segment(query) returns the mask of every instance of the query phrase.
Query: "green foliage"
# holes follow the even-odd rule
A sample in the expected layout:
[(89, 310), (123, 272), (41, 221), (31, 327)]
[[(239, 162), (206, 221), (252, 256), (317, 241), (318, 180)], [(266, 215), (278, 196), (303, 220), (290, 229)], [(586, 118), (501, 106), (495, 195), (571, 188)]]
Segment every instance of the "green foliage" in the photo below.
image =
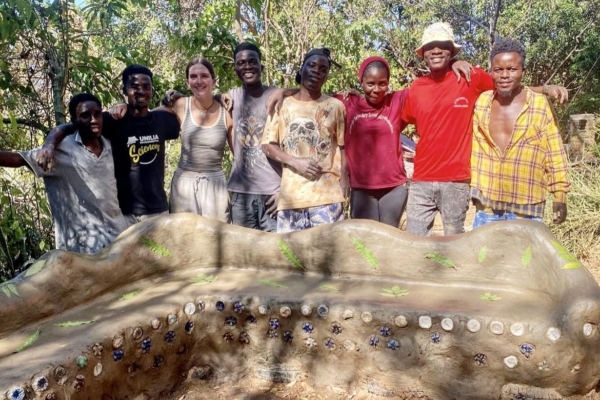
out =
[(84, 325), (89, 324), (95, 322), (92, 320), (89, 320), (85, 321), (67, 321), (53, 324), (56, 325), (54, 326), (67, 328), (71, 327), (75, 327)]
[(487, 250), (487, 246), (483, 246), (485, 247), (481, 248), (478, 254), (478, 262), (480, 263), (484, 263), (482, 262), (486, 259), (488, 248)]
[(274, 281), (267, 279), (259, 278), (258, 281), (262, 284), (273, 287), (280, 288), (286, 288), (288, 287), (284, 285)]
[(306, 268), (302, 264), (299, 258), (289, 246), (286, 242), (280, 239), (277, 243), (279, 249), (286, 259), (296, 268), (302, 269), (302, 270), (306, 271)]
[(217, 277), (213, 275), (199, 274), (196, 277), (192, 279), (193, 285), (202, 285), (206, 284), (211, 283), (217, 280)]
[(41, 332), (42, 331), (38, 330), (36, 332), (29, 337), (28, 337), (26, 341), (16, 349), (16, 352), (20, 352), (24, 350), (34, 344), (39, 338)]
[(443, 266), (457, 270), (457, 268), (453, 261), (446, 257), (436, 253), (429, 253), (425, 255), (425, 258), (430, 259), (434, 261)]
[(501, 300), (501, 297), (496, 296), (489, 292), (485, 292), (487, 293), (482, 294), (479, 298), (486, 301), (496, 301)]
[(522, 254), (521, 258), (521, 262), (524, 267), (526, 267), (531, 263), (532, 257), (532, 250), (531, 245), (527, 247)]
[(137, 290), (130, 292), (123, 295), (119, 298), (119, 301), (127, 300), (132, 298), (138, 295), (143, 291), (140, 290)]
[(320, 289), (331, 291), (340, 291), (340, 289), (335, 286), (328, 284), (324, 284), (320, 286)]
[(0, 286), (0, 290), (9, 298), (13, 295), (20, 297), (17, 289), (15, 285), (9, 282), (1, 285)]
[(401, 289), (398, 285), (396, 285), (389, 289), (382, 288), (383, 292), (379, 294), (386, 297), (391, 297), (400, 298), (408, 295), (409, 294), (409, 290), (405, 289)]
[(163, 246), (149, 238), (145, 237), (141, 237), (140, 240), (141, 244), (146, 247), (150, 249), (151, 251), (160, 256), (166, 257), (170, 257), (172, 255), (170, 251)]
[(574, 255), (569, 252), (566, 248), (556, 241), (551, 241), (552, 245), (556, 250), (558, 254), (566, 264), (561, 269), (576, 269), (581, 267), (580, 263)]
[(375, 269), (378, 270), (380, 269), (378, 260), (372, 251), (359, 239), (355, 237), (351, 237), (352, 243), (361, 256)]
[[(600, 168), (596, 167), (581, 165), (570, 170), (570, 175), (572, 182), (572, 186), (567, 198), (568, 212), (567, 220), (563, 224), (557, 225), (552, 223), (552, 199), (547, 200), (545, 221), (548, 225), (558, 240), (554, 246), (560, 256), (565, 260), (566, 264), (573, 263), (579, 264), (578, 260), (596, 262), (600, 262), (600, 244), (598, 240), (600, 236)], [(577, 264), (572, 264), (568, 267), (573, 267)]]

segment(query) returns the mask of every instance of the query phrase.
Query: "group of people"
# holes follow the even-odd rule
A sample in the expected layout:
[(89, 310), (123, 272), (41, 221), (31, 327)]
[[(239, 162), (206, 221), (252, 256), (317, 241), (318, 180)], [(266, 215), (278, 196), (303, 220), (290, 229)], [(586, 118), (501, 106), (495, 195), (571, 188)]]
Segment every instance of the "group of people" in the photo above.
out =
[[(153, 74), (148, 68), (137, 65), (126, 67), (122, 75), (127, 103), (103, 113), (101, 102), (91, 94), (75, 95), (69, 103), (71, 122), (52, 129), (41, 148), (23, 152), (0, 152), (0, 167), (28, 166), (36, 175), (44, 177), (54, 220), (57, 247), (91, 254), (106, 246), (127, 226), (164, 212), (191, 212), (249, 228), (272, 232), (292, 232), (344, 219), (344, 200), (349, 194), (351, 218), (373, 219), (397, 228), (406, 205), (408, 233), (429, 236), (436, 214), (440, 211), (445, 235), (462, 233), (470, 200), (477, 206), (474, 228), (492, 221), (522, 219), (542, 220), (547, 190), (553, 194), (554, 223), (564, 222), (566, 215), (566, 195), (570, 186), (562, 142), (546, 94), (565, 100), (568, 92), (558, 85), (528, 88), (521, 85), (526, 58), (522, 44), (510, 39), (498, 39), (491, 53), (491, 73), (453, 59), (460, 50), (448, 23), (435, 23), (425, 30), (417, 54), (422, 57), (430, 73), (415, 80), (408, 89), (389, 92), (390, 66), (383, 57), (369, 57), (361, 63), (357, 76), (364, 93), (322, 94), (322, 88), (334, 63), (327, 47), (308, 51), (296, 77), (299, 89), (278, 89), (262, 84), (261, 52), (255, 44), (241, 43), (234, 51), (234, 69), (243, 86), (229, 90), (227, 109), (212, 93), (217, 80), (211, 63), (202, 57), (195, 58), (186, 67), (186, 83), (193, 95), (187, 97), (167, 96), (164, 106), (150, 110)], [(409, 124), (414, 124), (419, 137), (412, 180), (408, 188), (399, 133)], [(170, 208), (164, 188), (165, 141), (181, 137), (182, 155), (172, 181)], [(235, 157), (229, 183), (223, 173), (222, 162), (226, 143)]]

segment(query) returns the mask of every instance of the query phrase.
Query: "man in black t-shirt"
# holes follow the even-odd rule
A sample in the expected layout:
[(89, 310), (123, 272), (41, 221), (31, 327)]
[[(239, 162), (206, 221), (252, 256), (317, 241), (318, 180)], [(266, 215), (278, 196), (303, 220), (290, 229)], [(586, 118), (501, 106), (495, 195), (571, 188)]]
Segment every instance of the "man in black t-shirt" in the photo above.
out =
[[(148, 217), (169, 211), (164, 185), (165, 141), (179, 138), (179, 124), (175, 114), (163, 111), (149, 112), (149, 104), (152, 97), (152, 72), (146, 67), (139, 65), (130, 65), (122, 72), (123, 90), (128, 100), (127, 116), (120, 120), (114, 120), (108, 112), (103, 113), (104, 122), (102, 135), (111, 142), (115, 166), (119, 205), (128, 222), (132, 224)], [(64, 124), (53, 129), (49, 134), (37, 159), (40, 166), (46, 170), (52, 168), (54, 150), (65, 136), (74, 132), (74, 125)]]

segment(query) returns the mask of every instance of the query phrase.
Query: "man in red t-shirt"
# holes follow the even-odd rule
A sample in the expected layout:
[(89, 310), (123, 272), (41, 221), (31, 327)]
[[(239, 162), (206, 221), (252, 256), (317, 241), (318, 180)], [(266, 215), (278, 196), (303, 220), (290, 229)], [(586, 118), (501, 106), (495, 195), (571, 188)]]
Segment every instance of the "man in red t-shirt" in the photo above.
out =
[[(407, 203), (407, 232), (425, 237), (429, 235), (437, 212), (441, 213), (445, 235), (463, 233), (465, 219), (470, 197), (470, 160), (472, 144), (472, 117), (476, 99), (482, 91), (493, 90), (494, 86), (491, 76), (480, 68), (475, 68), (468, 79), (457, 79), (450, 66), (451, 59), (460, 51), (461, 46), (455, 43), (452, 28), (446, 23), (439, 22), (431, 25), (425, 29), (422, 39), (422, 45), (416, 51), (424, 60), (431, 74), (416, 80), (410, 87), (408, 97), (402, 116), (405, 121), (416, 125), (419, 138), (414, 161), (414, 172)], [(531, 89), (537, 92), (547, 93), (551, 92), (562, 100), (567, 96), (565, 88), (545, 86)]]

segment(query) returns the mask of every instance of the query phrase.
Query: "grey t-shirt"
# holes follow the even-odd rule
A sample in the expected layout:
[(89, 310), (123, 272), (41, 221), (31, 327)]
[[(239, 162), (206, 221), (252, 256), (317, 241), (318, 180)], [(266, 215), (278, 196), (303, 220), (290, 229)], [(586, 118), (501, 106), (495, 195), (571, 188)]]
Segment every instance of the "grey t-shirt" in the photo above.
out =
[(19, 152), (36, 175), (44, 178), (47, 193), (54, 222), (56, 248), (81, 253), (95, 253), (110, 244), (127, 226), (126, 222), (119, 207), (111, 144), (102, 137), (103, 150), (98, 158), (82, 144), (79, 132), (66, 137), (55, 152), (55, 166), (52, 171), (47, 172), (40, 168), (34, 157), (41, 148)]
[(255, 98), (246, 93), (243, 87), (232, 88), (228, 93), (233, 101), (233, 108), (232, 115), (234, 127), (234, 149), (235, 157), (231, 176), (228, 185), (228, 189), (233, 192), (250, 194), (271, 195), (279, 190), (281, 179), (281, 164), (266, 157), (261, 146), (263, 131), (267, 118), (266, 102), (275, 88), (270, 86), (260, 98)]

